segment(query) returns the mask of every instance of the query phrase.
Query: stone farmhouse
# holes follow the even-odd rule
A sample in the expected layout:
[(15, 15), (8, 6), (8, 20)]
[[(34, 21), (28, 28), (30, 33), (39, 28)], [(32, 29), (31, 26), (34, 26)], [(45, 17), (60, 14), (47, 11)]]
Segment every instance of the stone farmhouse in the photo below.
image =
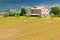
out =
[(49, 16), (49, 12), (48, 8), (47, 8), (43, 6), (38, 6), (31, 8), (31, 11), (29, 15), (32, 16), (41, 16), (39, 17)]

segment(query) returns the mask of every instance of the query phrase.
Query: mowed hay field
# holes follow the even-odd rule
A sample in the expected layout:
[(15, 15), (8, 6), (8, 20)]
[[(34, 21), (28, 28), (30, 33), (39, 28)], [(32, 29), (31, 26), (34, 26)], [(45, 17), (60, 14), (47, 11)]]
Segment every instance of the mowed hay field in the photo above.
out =
[(33, 17), (29, 18), (23, 17), (4, 17), (0, 18), (0, 40), (60, 40), (60, 18), (56, 18), (58, 17), (54, 18), (41, 18)]

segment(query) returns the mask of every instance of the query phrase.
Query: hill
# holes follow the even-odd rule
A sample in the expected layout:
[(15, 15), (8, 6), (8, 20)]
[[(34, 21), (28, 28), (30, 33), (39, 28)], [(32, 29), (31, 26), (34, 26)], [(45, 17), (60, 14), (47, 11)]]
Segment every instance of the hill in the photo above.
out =
[(29, 18), (21, 17), (6, 17), (8, 18), (3, 17), (5, 18), (0, 18), (0, 40), (60, 40), (60, 18), (52, 18), (54, 19), (50, 18), (39, 18), (33, 17)]

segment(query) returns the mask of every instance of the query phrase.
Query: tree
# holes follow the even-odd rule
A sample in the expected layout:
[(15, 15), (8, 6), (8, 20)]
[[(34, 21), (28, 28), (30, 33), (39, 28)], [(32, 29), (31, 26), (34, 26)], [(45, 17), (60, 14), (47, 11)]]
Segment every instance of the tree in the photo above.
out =
[(55, 15), (59, 14), (60, 12), (60, 11), (59, 7), (55, 6), (56, 7), (52, 7), (50, 12), (54, 14)]
[(25, 16), (27, 12), (25, 7), (23, 7), (22, 9), (21, 7), (21, 11), (20, 16)]

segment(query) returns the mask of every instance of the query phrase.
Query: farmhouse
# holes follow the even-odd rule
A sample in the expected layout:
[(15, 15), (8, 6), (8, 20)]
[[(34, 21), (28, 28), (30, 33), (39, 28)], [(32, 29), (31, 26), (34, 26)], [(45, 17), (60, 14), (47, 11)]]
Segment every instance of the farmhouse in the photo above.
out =
[(49, 16), (49, 12), (48, 8), (47, 8), (43, 6), (37, 6), (32, 8), (31, 9), (30, 16), (39, 16), (44, 17), (45, 16)]

